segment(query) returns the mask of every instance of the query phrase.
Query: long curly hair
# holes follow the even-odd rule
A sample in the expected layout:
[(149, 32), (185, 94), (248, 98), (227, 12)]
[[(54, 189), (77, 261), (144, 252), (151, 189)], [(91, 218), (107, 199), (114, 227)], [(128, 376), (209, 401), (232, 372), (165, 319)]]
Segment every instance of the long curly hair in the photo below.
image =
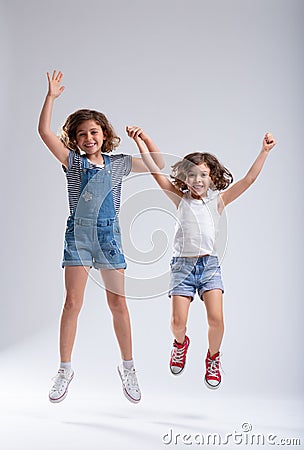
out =
[(120, 138), (116, 134), (112, 126), (104, 114), (100, 112), (94, 110), (84, 109), (80, 109), (69, 115), (66, 120), (61, 129), (60, 135), (60, 139), (64, 144), (67, 147), (73, 150), (80, 155), (80, 151), (77, 145), (76, 136), (76, 132), (79, 125), (83, 122), (89, 120), (94, 120), (102, 128), (105, 138), (100, 152), (108, 153), (114, 150), (118, 146), (120, 142)]
[(210, 177), (212, 181), (210, 188), (213, 190), (218, 190), (220, 191), (226, 189), (233, 181), (233, 177), (231, 173), (227, 168), (222, 165), (214, 155), (207, 153), (196, 152), (187, 155), (180, 161), (179, 161), (172, 166), (172, 172), (170, 176), (173, 180), (172, 182), (175, 187), (180, 191), (184, 191), (188, 189), (186, 182), (187, 175), (192, 169), (194, 165), (198, 165), (202, 163), (206, 164), (210, 170)]

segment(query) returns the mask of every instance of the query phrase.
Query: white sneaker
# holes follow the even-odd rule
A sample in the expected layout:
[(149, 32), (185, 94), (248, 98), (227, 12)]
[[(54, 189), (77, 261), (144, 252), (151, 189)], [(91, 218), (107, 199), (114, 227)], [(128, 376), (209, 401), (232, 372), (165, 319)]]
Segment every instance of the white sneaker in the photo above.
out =
[(72, 369), (68, 369), (60, 368), (57, 374), (54, 378), (54, 383), (49, 393), (49, 398), (50, 402), (54, 403), (58, 403), (64, 400), (67, 395), (69, 385), (73, 378), (74, 374), (73, 370)]
[(122, 383), (124, 395), (125, 395), (127, 399), (133, 403), (138, 403), (141, 399), (141, 394), (136, 375), (136, 372), (133, 366), (130, 370), (129, 370), (122, 366), (124, 365), (122, 364), (117, 367)]

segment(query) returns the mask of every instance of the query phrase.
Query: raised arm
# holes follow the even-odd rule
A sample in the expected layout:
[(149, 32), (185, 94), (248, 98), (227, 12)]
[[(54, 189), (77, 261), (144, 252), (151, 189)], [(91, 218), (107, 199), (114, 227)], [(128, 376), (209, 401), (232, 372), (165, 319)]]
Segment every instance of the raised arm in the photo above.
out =
[[(137, 127), (126, 127), (126, 130), (129, 136), (133, 138), (133, 135), (140, 135), (141, 140), (144, 141), (148, 149), (153, 160), (159, 169), (164, 168), (164, 161), (162, 156), (157, 146), (152, 140), (141, 128)], [(134, 157), (132, 159), (132, 169), (130, 169), (134, 172), (147, 172), (148, 170), (147, 166), (143, 162), (142, 158)]]
[(56, 135), (51, 129), (51, 121), (53, 106), (55, 99), (59, 97), (64, 90), (64, 86), (61, 85), (63, 75), (59, 70), (58, 75), (54, 69), (52, 76), (52, 78), (49, 73), (47, 73), (48, 83), (48, 92), (40, 114), (39, 122), (38, 127), (38, 131), (41, 138), (46, 145), (56, 158), (66, 167), (68, 167), (68, 157), (69, 151)]
[[(180, 201), (183, 194), (178, 190), (174, 186), (168, 179), (161, 171), (164, 166), (163, 158), (158, 149), (151, 139), (141, 128), (137, 127), (127, 127), (126, 129), (127, 133), (130, 138), (134, 139), (141, 154), (142, 160), (146, 168), (146, 171), (150, 171), (154, 178), (158, 184), (173, 202), (177, 207)], [(160, 165), (159, 167), (158, 162)]]
[(245, 176), (245, 177), (240, 180), (234, 184), (228, 189), (221, 193), (221, 197), (225, 207), (230, 203), (236, 199), (246, 191), (254, 182), (258, 176), (261, 171), (267, 157), (271, 149), (275, 146), (276, 142), (272, 134), (270, 133), (266, 133), (263, 140), (262, 148), (259, 154), (251, 167)]

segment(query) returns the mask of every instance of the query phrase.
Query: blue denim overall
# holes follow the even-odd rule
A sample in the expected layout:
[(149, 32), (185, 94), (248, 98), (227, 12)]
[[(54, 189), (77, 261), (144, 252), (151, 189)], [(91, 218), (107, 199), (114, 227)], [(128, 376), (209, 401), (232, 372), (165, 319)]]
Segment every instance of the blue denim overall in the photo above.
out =
[(95, 169), (89, 168), (89, 163), (86, 157), (82, 157), (81, 182), (81, 189), (76, 211), (69, 216), (65, 233), (64, 252), (62, 266), (93, 266), (97, 269), (111, 269), (126, 268), (126, 263), (122, 250), (120, 229), (118, 219), (115, 211), (112, 190), (112, 173), (110, 159), (108, 155), (103, 155), (105, 166), (101, 169)]

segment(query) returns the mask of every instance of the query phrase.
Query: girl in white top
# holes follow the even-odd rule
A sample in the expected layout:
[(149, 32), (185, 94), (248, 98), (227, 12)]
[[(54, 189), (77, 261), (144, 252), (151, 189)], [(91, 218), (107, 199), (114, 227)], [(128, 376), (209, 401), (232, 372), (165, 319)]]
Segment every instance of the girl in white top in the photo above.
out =
[(206, 386), (211, 389), (217, 389), (221, 384), (220, 361), (220, 350), (224, 329), (222, 299), (224, 290), (222, 282), (216, 243), (219, 221), (225, 207), (245, 192), (257, 178), (271, 149), (275, 146), (276, 142), (271, 133), (266, 133), (263, 139), (262, 148), (253, 164), (245, 176), (230, 187), (233, 180), (232, 174), (220, 163), (216, 157), (208, 153), (191, 153), (173, 166), (172, 182), (161, 172), (153, 160), (151, 153), (145, 143), (147, 135), (140, 127), (127, 127), (127, 133), (136, 143), (147, 167), (159, 185), (169, 197), (177, 207), (177, 221), (174, 239), (174, 250), (171, 262), (171, 275), (169, 295), (172, 299), (172, 311), (171, 328), (175, 339), (173, 345), (170, 361), (170, 369), (173, 376), (181, 373), (185, 367), (187, 351), (190, 341), (186, 333), (189, 306), (194, 297), (196, 290), (206, 306), (208, 325), (208, 339), (209, 347), (206, 358), (206, 371), (204, 379)]

